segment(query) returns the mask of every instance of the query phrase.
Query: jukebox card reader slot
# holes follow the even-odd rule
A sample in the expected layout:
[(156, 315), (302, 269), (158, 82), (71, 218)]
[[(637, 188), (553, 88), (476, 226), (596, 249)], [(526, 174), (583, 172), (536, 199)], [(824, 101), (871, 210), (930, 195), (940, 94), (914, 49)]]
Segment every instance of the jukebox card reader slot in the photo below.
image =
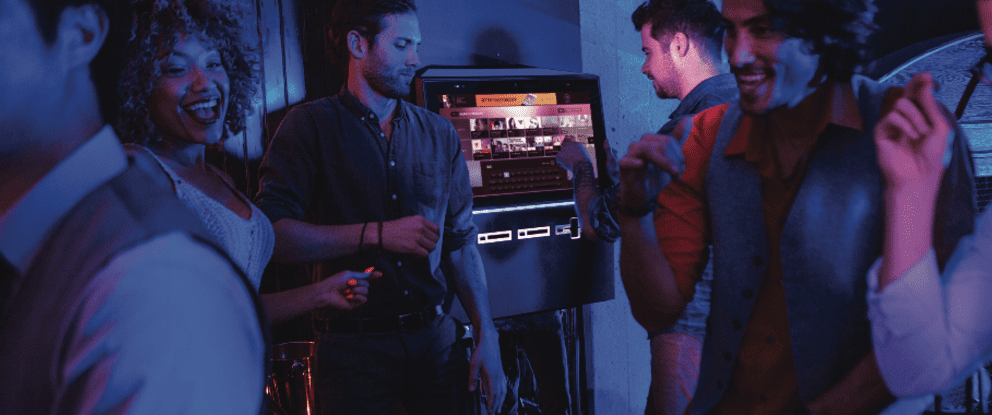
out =
[(565, 225), (556, 225), (555, 230), (555, 235), (570, 235), (571, 239), (579, 239), (581, 236), (581, 230), (578, 221), (578, 217), (572, 217), (569, 224)]
[(508, 241), (512, 240), (512, 230), (501, 231), (484, 233), (478, 233), (478, 244), (484, 244), (502, 242)]
[(550, 226), (545, 226), (541, 227), (538, 227), (522, 229), (517, 229), (517, 238), (521, 240), (525, 239), (551, 236)]

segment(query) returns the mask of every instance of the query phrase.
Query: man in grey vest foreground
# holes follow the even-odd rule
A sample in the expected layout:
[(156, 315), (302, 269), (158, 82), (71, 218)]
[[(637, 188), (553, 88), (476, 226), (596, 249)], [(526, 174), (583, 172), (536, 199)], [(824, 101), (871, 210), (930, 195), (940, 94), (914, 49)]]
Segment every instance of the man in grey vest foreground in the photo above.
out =
[[(690, 408), (691, 414), (867, 414), (879, 412), (893, 399), (877, 371), (867, 317), (865, 272), (880, 252), (883, 223), (883, 180), (876, 160), (873, 133), (876, 122), (905, 93), (902, 88), (889, 88), (854, 74), (865, 58), (865, 41), (873, 30), (873, 1), (724, 0), (722, 13), (727, 30), (724, 42), (740, 93), (739, 101), (706, 110), (695, 116), (686, 141), (654, 135), (634, 144), (620, 162), (621, 180), (618, 208), (622, 239), (621, 272), (636, 320), (652, 331), (674, 324), (682, 312), (707, 260), (707, 244), (713, 244), (714, 270), (711, 305), (698, 386)], [(944, 261), (960, 237), (970, 232), (975, 210), (965, 144), (955, 139), (951, 167), (943, 179), (934, 236), (937, 255)]]
[(0, 0), (0, 113), (0, 262), (0, 414), (53, 413), (258, 414), (262, 408), (265, 348), (257, 305), (245, 279), (204, 235), (208, 234), (155, 172), (154, 161), (127, 158), (111, 128), (122, 49), (131, 22), (127, 0)]

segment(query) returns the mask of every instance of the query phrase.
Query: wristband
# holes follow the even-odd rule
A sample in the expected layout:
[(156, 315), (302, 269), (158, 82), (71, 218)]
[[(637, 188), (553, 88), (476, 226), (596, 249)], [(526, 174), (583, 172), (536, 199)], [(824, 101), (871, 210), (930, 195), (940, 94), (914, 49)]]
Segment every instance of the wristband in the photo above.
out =
[(621, 204), (617, 206), (619, 211), (627, 216), (636, 218), (640, 218), (655, 212), (659, 207), (658, 201), (651, 200), (636, 208), (629, 208)]
[(359, 243), (359, 252), (363, 252), (365, 250), (364, 241), (364, 236), (368, 223), (369, 222), (365, 222), (363, 225), (361, 232)]
[(384, 251), (383, 244), (382, 236), (383, 234), (383, 222), (379, 221), (381, 222), (378, 222), (378, 247), (380, 251)]
[(573, 169), (573, 189), (576, 194), (583, 188), (596, 189), (597, 187), (591, 162), (583, 161), (576, 164)]

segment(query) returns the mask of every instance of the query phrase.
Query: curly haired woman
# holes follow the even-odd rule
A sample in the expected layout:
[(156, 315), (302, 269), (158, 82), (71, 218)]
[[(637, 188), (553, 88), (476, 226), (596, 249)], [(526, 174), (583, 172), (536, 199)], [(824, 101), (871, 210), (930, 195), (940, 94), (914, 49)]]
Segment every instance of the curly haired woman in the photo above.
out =
[[(152, 154), (169, 178), (178, 197), (200, 217), (206, 227), (246, 275), (256, 291), (273, 250), (274, 235), (270, 221), (235, 186), (227, 174), (205, 162), (205, 148), (220, 142), (228, 135), (244, 131), (256, 84), (257, 57), (242, 37), (244, 13), (235, 2), (204, 0), (138, 0), (135, 5), (133, 33), (125, 49), (127, 63), (121, 78), (118, 136), (141, 145), (129, 145), (129, 151), (143, 151)], [(352, 309), (364, 303), (368, 292), (367, 278), (376, 273), (344, 271), (316, 284), (260, 297), (272, 322), (282, 322), (322, 307)]]

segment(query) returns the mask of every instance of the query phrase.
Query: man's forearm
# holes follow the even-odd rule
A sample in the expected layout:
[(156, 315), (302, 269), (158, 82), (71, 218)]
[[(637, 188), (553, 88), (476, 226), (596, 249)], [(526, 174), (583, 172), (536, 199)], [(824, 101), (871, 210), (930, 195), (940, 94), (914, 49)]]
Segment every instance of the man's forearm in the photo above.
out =
[(664, 255), (660, 249), (654, 229), (653, 219), (651, 213), (642, 218), (635, 218), (622, 214), (618, 217), (621, 228), (620, 265), (621, 277), (631, 305), (632, 312), (636, 320), (648, 331), (656, 331), (670, 326), (676, 322), (681, 315), (685, 305), (671, 269)]
[(600, 194), (597, 187), (592, 164), (588, 161), (584, 161), (577, 164), (574, 168), (574, 177), (573, 182), (577, 215), (578, 215), (579, 225), (582, 234), (586, 239), (593, 240), (599, 239), (595, 231), (592, 227), (589, 215), (589, 208), (590, 202)]
[(472, 243), (468, 243), (460, 249), (447, 253), (454, 276), (450, 279), (454, 285), (455, 292), (468, 316), (479, 335), (486, 335), (495, 334), (495, 329), (493, 325), (488, 295), (488, 288), (481, 256), (476, 245)]
[(932, 238), (935, 192), (931, 190), (907, 191), (886, 190), (886, 204), (885, 229), (883, 237), (883, 258), (879, 273), (879, 291), (905, 273), (914, 265), (920, 261), (932, 246)]
[(469, 371), (469, 390), (474, 391), (480, 384), (486, 395), (489, 413), (495, 413), (502, 405), (506, 390), (506, 380), (502, 367), (499, 344), (499, 336), (493, 323), (488, 298), (488, 288), (482, 261), (475, 243), (469, 242), (460, 249), (446, 253), (444, 259), (450, 262), (446, 268), (452, 272), (452, 281), (456, 293), (473, 326), (472, 338), (474, 343)]
[[(363, 224), (341, 225), (315, 225), (292, 219), (287, 218), (276, 221), (273, 225), (275, 233), (275, 245), (272, 259), (277, 262), (286, 263), (313, 263), (320, 262), (359, 252), (359, 244), (363, 241), (366, 248), (377, 246), (378, 242), (378, 223), (370, 222), (367, 226)], [(364, 239), (361, 235), (363, 226), (365, 230)]]

